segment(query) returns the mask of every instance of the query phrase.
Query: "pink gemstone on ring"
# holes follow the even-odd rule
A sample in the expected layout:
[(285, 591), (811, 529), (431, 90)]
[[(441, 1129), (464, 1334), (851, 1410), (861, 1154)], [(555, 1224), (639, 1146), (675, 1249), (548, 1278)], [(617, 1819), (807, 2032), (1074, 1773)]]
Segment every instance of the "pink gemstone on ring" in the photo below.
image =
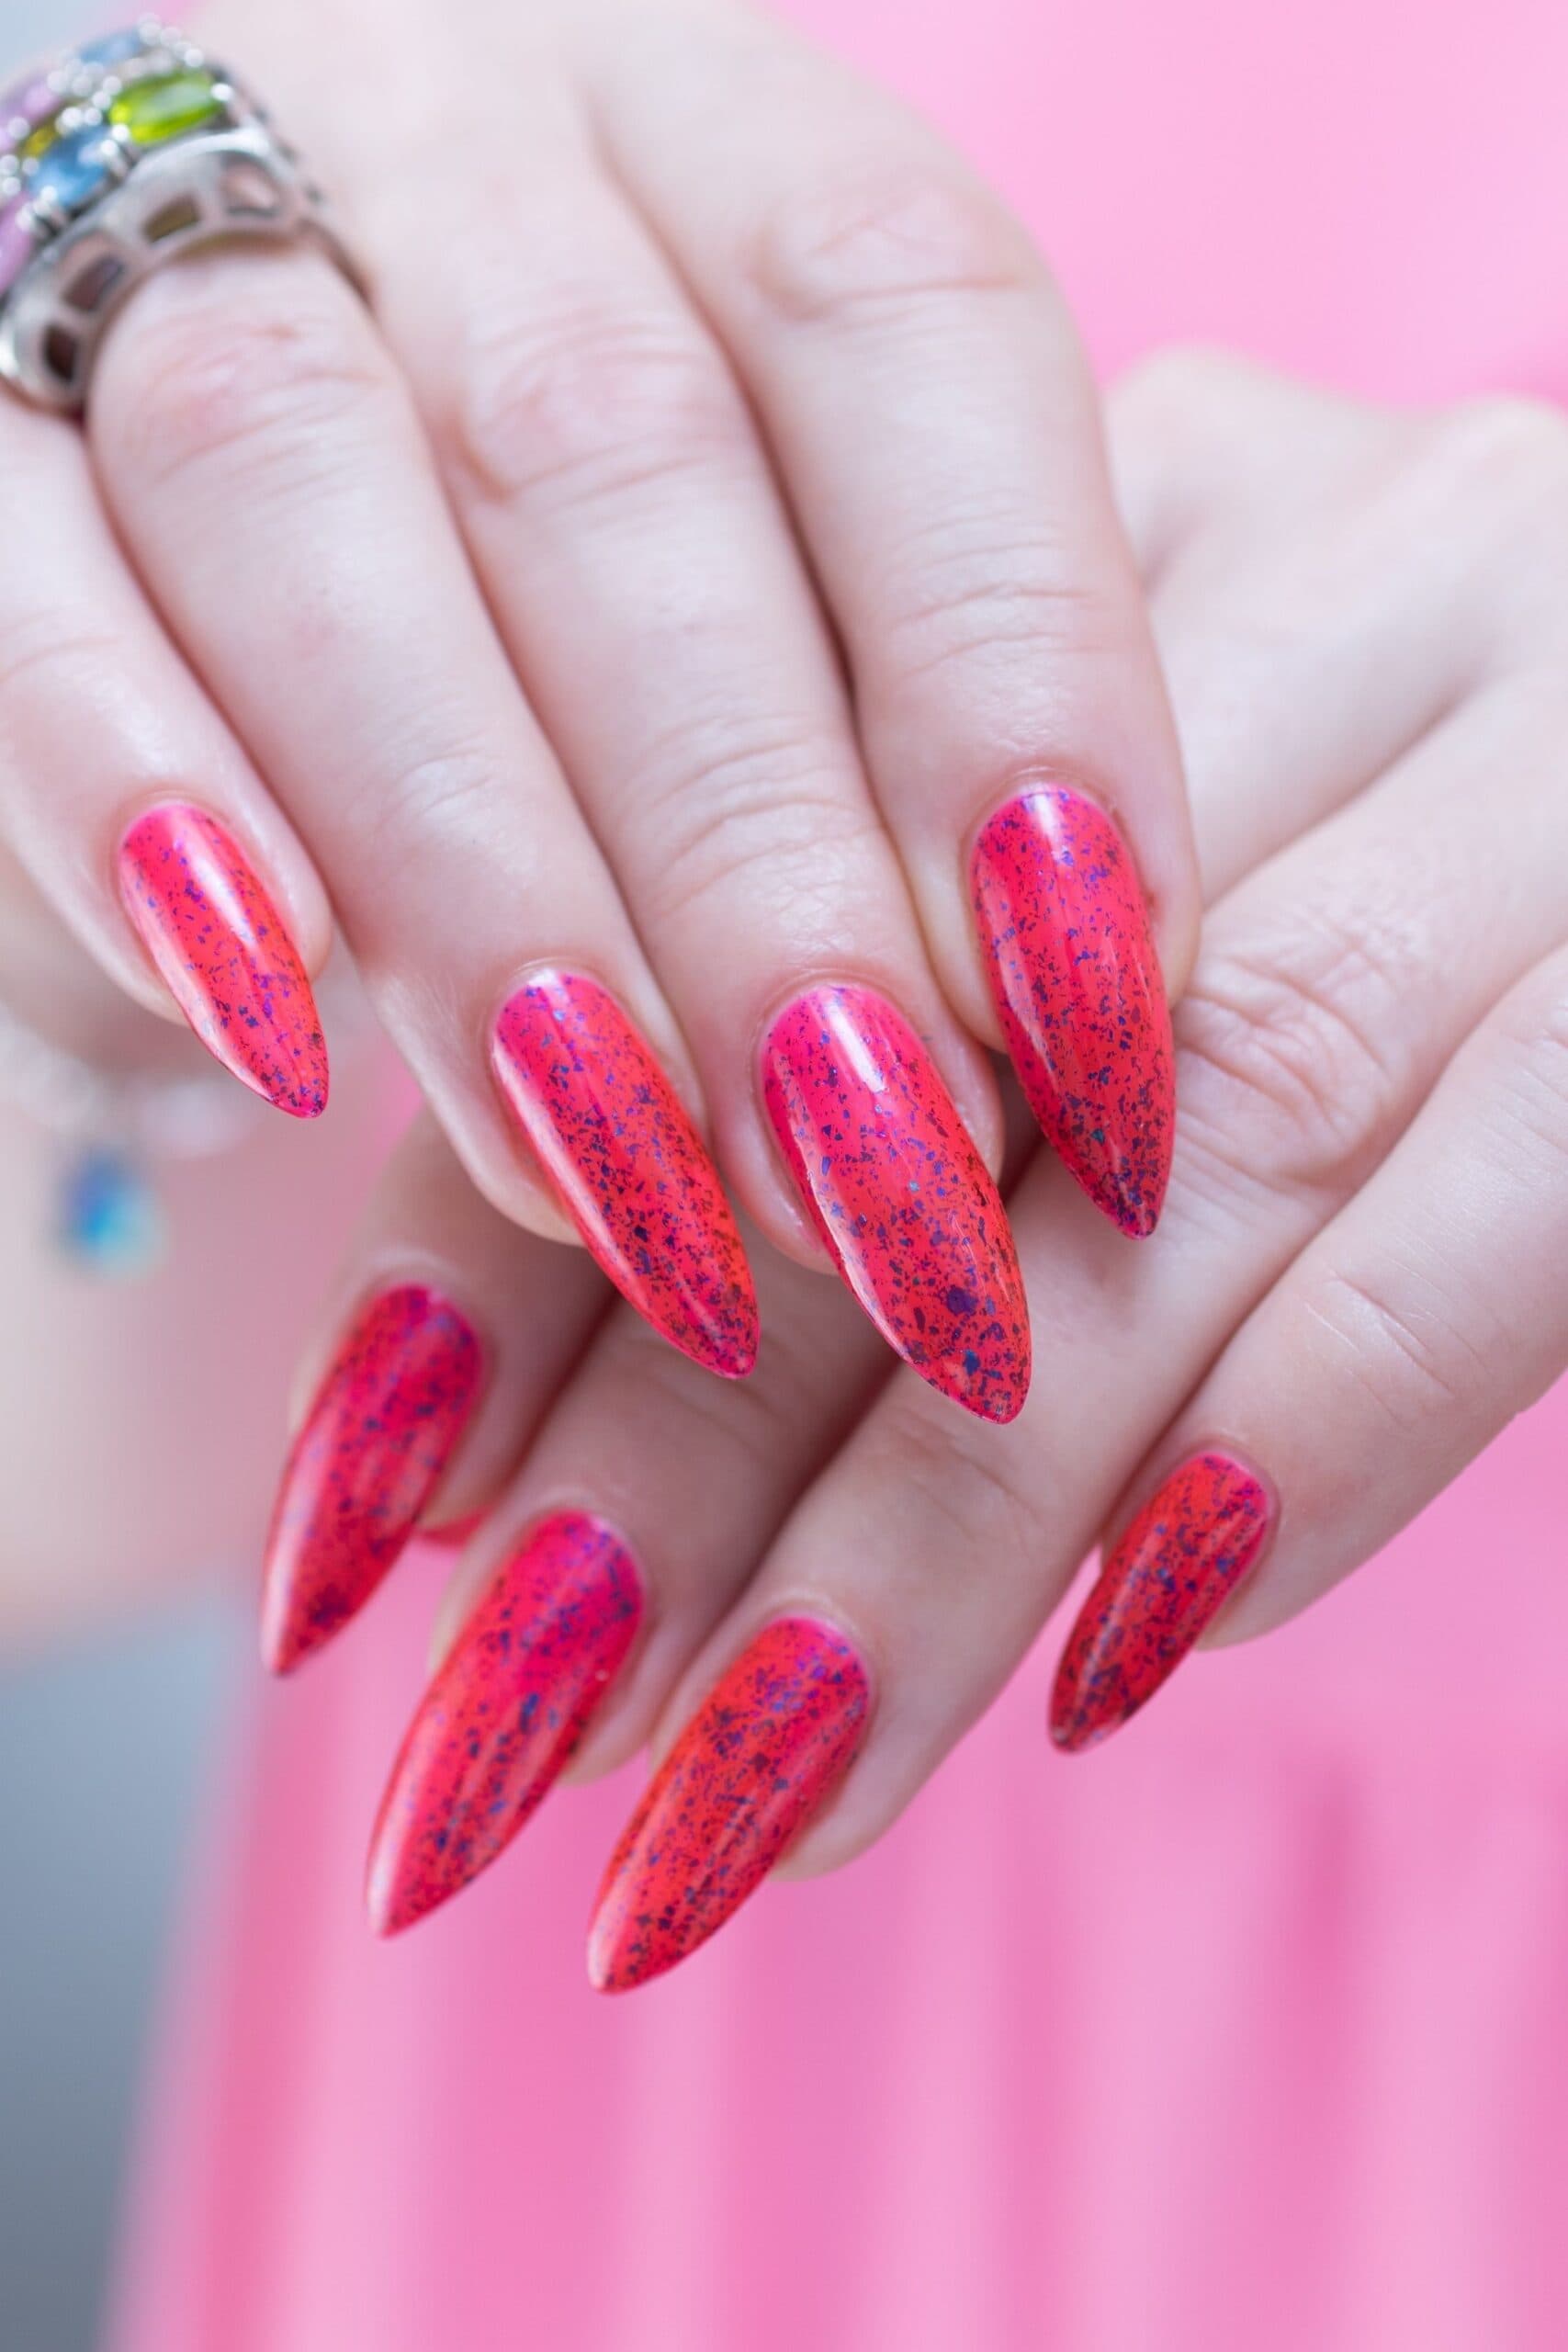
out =
[(26, 207), (26, 196), (17, 196), (0, 210), (0, 300), (4, 299), (32, 258), (37, 249), (34, 240), (22, 217)]
[(9, 88), (0, 99), (0, 129), (19, 119), (29, 131), (37, 128), (59, 109), (62, 103), (61, 94), (45, 75), (36, 75)]

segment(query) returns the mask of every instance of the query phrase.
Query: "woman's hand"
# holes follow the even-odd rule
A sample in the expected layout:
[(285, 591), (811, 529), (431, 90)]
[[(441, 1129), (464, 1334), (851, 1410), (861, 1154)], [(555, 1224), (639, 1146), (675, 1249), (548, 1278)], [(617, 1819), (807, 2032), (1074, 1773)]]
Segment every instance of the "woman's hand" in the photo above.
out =
[[(1152, 1243), (1130, 1250), (1041, 1152), (1009, 1196), (1043, 1349), (1032, 1396), (1010, 1430), (953, 1415), (905, 1372), (887, 1379), (838, 1297), (759, 1250), (769, 1343), (748, 1387), (721, 1392), (588, 1294), (539, 1293), (546, 1257), (492, 1217), (428, 1130), (395, 1165), (347, 1300), (419, 1283), (461, 1300), (486, 1333), (494, 1376), (461, 1444), (426, 1468), (452, 1513), (496, 1501), (448, 1596), (437, 1672), (391, 1782), (373, 1858), (372, 1912), (382, 1928), (406, 1925), (500, 1851), (592, 1724), (577, 1769), (607, 1767), (649, 1738), (664, 1761), (609, 1873), (592, 1949), (595, 1981), (617, 1989), (671, 1966), (717, 1927), (793, 1839), (792, 1871), (834, 1867), (877, 1837), (1010, 1673), (1102, 1528), (1108, 1564), (1068, 1645), (1052, 1726), (1062, 1747), (1082, 1747), (1126, 1720), (1226, 1605), (1224, 1639), (1277, 1624), (1377, 1549), (1559, 1372), (1568, 1355), (1568, 428), (1546, 412), (1502, 401), (1421, 418), (1363, 408), (1205, 356), (1158, 360), (1118, 393), (1112, 441), (1182, 728), (1210, 913), (1178, 1027), (1180, 1120), (1168, 1214)], [(310, 1557), (310, 1510), (343, 1464), (367, 1461), (352, 1360), (321, 1390), (284, 1496), (276, 1554), (297, 1572)], [(399, 1453), (384, 1410), (398, 1384), (386, 1366), (372, 1423), (390, 1453), (357, 1489), (360, 1521), (335, 1519), (334, 1598), (345, 1614), (387, 1565), (365, 1533)]]
[[(155, 273), (109, 325), (82, 438), (9, 402), (0, 419), (0, 530), (27, 558), (0, 581), (0, 811), (35, 880), (129, 992), (168, 1008), (126, 917), (206, 1040), (254, 1085), (301, 1115), (324, 1101), (325, 1066), (310, 987), (336, 915), (389, 1029), (472, 1181), (511, 1219), (558, 1237), (576, 1229), (660, 1333), (716, 1371), (747, 1371), (757, 1328), (745, 1255), (690, 1113), (758, 1227), (784, 1251), (820, 1263), (826, 1245), (886, 1339), (946, 1394), (998, 1420), (1022, 1401), (1029, 1348), (1010, 1242), (992, 1183), (1001, 1125), (987, 1046), (1010, 1042), (1044, 1125), (1110, 1216), (1142, 1233), (1157, 1215), (1168, 1161), (1169, 1062), (1163, 989), (1186, 978), (1198, 904), (1176, 748), (1135, 574), (1109, 492), (1093, 390), (1060, 300), (1026, 235), (927, 130), (784, 30), (716, 0), (494, 0), (431, 17), (403, 0), (211, 0), (197, 31), (275, 106), (335, 197), (376, 292), (374, 318), (314, 249), (215, 251)], [(878, 1097), (881, 1139), (840, 1183), (824, 1181), (826, 1126), (858, 1111), (841, 1072)], [(1068, 942), (1089, 924), (1108, 984), (1088, 1000)]]

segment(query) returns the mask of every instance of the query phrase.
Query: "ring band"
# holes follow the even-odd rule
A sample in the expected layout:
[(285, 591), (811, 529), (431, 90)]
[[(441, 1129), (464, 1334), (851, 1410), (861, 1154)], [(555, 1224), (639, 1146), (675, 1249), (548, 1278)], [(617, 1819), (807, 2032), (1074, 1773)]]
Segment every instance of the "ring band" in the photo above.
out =
[(310, 238), (363, 294), (363, 277), (333, 229), (325, 200), (304, 166), (241, 85), (176, 30), (149, 19), (82, 46), (0, 97), (0, 375), (34, 404), (70, 415), (82, 413), (103, 333), (128, 293), (163, 263), (201, 243), (236, 237)]

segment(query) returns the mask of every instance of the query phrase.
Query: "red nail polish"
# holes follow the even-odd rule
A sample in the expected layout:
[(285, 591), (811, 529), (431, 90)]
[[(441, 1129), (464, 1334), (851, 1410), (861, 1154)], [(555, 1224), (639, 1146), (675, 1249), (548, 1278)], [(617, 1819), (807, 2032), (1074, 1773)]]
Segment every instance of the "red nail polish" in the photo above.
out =
[(492, 1068), (506, 1102), (597, 1262), (627, 1299), (664, 1338), (699, 1363), (726, 1376), (741, 1377), (754, 1365), (758, 1339), (757, 1306), (746, 1254), (716, 1171), (656, 1057), (611, 995), (593, 979), (557, 970), (538, 971), (507, 1001), (498, 1018), (492, 1043)]
[(198, 1038), (225, 1067), (268, 1102), (299, 1118), (314, 1118), (326, 1107), (328, 1059), (312, 991), (293, 943), (256, 873), (229, 833), (206, 811), (170, 802), (149, 810), (130, 827), (118, 846), (118, 886), (126, 911), (159, 972)]
[(367, 1898), (373, 1928), (385, 1936), (403, 1929), (453, 1895), (492, 1862), (520, 1831), (567, 1764), (636, 1637), (642, 1609), (640, 1580), (629, 1553), (604, 1522), (581, 1512), (565, 1512), (540, 1522), (487, 1590), (420, 1704), (389, 1779), (372, 1840)]
[(1132, 1521), (1105, 1565), (1074, 1626), (1056, 1675), (1051, 1711), (1051, 1736), (1062, 1750), (1076, 1751), (1096, 1745), (1123, 1724), (1166, 1681), (1256, 1560), (1272, 1521), (1269, 1493), (1251, 1473), (1223, 1453), (1204, 1453), (1182, 1464)]
[(1016, 1417), (1027, 1394), (1031, 1364), (1028, 1313), (1011, 1232), (999, 1195), (929, 1056), (908, 1024), (885, 1000), (862, 987), (832, 985), (814, 989), (787, 1006), (770, 1029), (763, 1048), (764, 1098), (780, 1147), (803, 1201), (847, 1283), (890, 1345), (933, 1386), (982, 1417), (1003, 1423)]
[(446, 1468), (480, 1387), (481, 1354), (474, 1331), (456, 1307), (427, 1286), (410, 1284), (390, 1290), (372, 1301), (344, 1340), (309, 1410), (284, 1474), (266, 1548), (262, 1634), (264, 1661), (276, 1672), (287, 1672), (332, 1637), (367, 1601), (401, 1553)]
[(855, 1648), (836, 1629), (812, 1619), (794, 1616), (769, 1623), (721, 1677), (655, 1777), (622, 1838), (604, 1880), (590, 1936), (588, 1973), (596, 1990), (627, 1991), (673, 1967), (712, 1936), (755, 1889), (801, 1828), (843, 1778), (862, 1743), (870, 1715), (870, 1681)]
[(1010, 1058), (1041, 1128), (1097, 1205), (1130, 1235), (1146, 1236), (1157, 1222), (1168, 1179), (1174, 1130), (1174, 1059), (1169, 1012), (1145, 907), (1130, 855), (1115, 825), (1098, 805), (1065, 786), (1028, 789), (998, 810), (981, 831), (971, 861), (973, 899), (994, 998)]

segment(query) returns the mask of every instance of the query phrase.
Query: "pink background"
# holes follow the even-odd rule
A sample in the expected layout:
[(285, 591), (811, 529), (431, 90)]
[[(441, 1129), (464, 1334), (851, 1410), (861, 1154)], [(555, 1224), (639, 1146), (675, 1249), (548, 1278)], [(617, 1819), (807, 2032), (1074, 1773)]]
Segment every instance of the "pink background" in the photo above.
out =
[[(400, 1947), (374, 1948), (358, 1909), (362, 1846), (390, 1749), (418, 1684), (438, 1563), (411, 1566), (348, 1641), (296, 1688), (267, 1694), (220, 1833), (215, 1883), (170, 2012), (163, 2098), (140, 2189), (118, 2352), (1559, 2352), (1567, 2306), (1568, 1586), (1561, 1553), (1564, 1399), (1534, 1413), (1375, 1567), (1269, 1643), (1195, 1661), (1122, 1741), (1073, 1766), (1047, 1753), (1042, 1714), (1055, 1635), (888, 1840), (838, 1879), (766, 1894), (696, 1962), (632, 2001), (600, 2003), (583, 1986), (580, 1926), (631, 1783), (561, 1794), (503, 1867)], [(1259, 7), (1255, 0), (943, 0), (827, 1), (802, 15), (935, 112), (1041, 231), (1109, 368), (1163, 338), (1213, 338), (1369, 391), (1431, 398), (1488, 384), (1562, 388), (1568, 367), (1568, 11), (1541, 0)]]
[(783, 12), (910, 98), (945, 129), (1040, 232), (1105, 370), (1113, 371), (1152, 345), (1197, 339), (1233, 343), (1274, 364), (1384, 398), (1447, 398), (1487, 384), (1561, 388), (1566, 379), (1568, 195), (1562, 106), (1568, 29), (1557, 0), (807, 0)]

